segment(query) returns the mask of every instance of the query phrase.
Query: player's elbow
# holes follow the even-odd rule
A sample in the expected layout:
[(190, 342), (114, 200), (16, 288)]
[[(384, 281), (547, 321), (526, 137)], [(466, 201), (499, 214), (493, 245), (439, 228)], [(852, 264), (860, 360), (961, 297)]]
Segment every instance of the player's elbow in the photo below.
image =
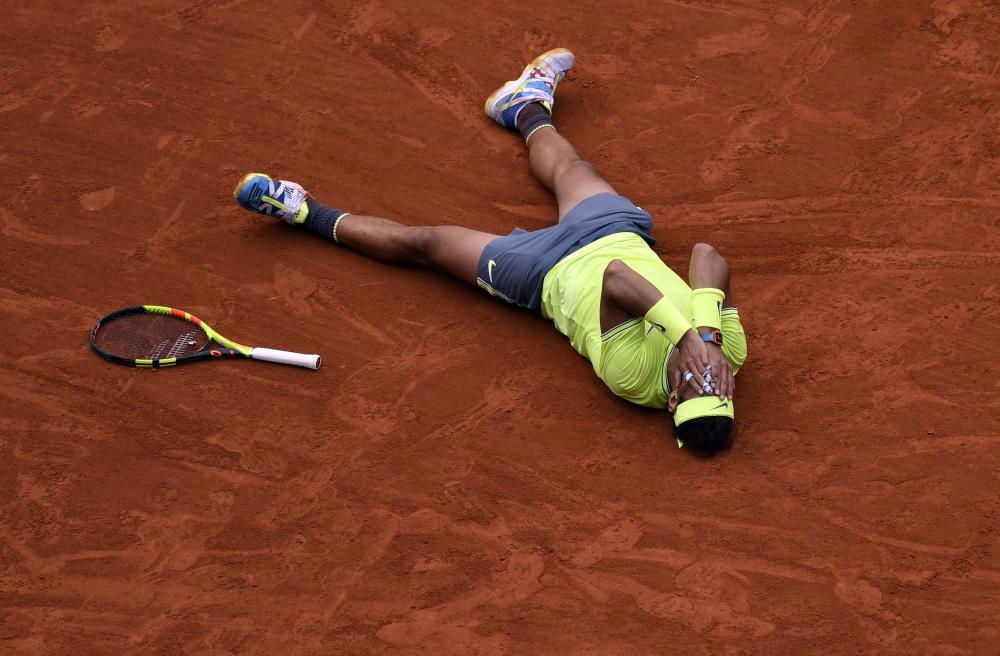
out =
[(603, 296), (613, 302), (617, 302), (621, 297), (628, 284), (627, 280), (630, 273), (633, 273), (625, 263), (619, 259), (613, 259), (604, 269), (602, 291)]
[(603, 284), (605, 290), (614, 290), (619, 288), (623, 285), (626, 278), (631, 271), (625, 263), (619, 259), (614, 259), (606, 266), (603, 276)]
[(692, 257), (697, 259), (712, 260), (720, 260), (725, 263), (725, 258), (719, 253), (715, 247), (707, 243), (701, 242), (695, 244), (692, 250)]
[(695, 244), (692, 250), (692, 257), (710, 257), (718, 254), (717, 250), (711, 245), (707, 243), (700, 242)]
[(693, 264), (699, 262), (711, 265), (714, 270), (724, 272), (728, 277), (729, 271), (729, 265), (725, 258), (711, 245), (707, 243), (698, 243), (693, 246), (691, 259)]
[(613, 259), (607, 265), (604, 272), (604, 277), (605, 281), (617, 278), (621, 278), (627, 268), (628, 268), (622, 260), (618, 259)]

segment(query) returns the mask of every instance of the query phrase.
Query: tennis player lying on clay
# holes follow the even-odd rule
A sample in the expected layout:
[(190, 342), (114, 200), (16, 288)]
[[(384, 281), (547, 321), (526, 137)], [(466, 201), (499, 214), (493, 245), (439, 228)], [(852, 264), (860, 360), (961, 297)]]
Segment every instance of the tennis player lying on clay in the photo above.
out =
[(538, 56), (517, 79), (505, 83), (486, 100), (485, 112), (501, 126), (521, 133), (527, 145), (531, 169), (538, 181), (556, 195), (559, 223), (530, 233), (516, 228), (506, 237), (456, 226), (407, 226), (388, 219), (348, 213), (316, 202), (300, 185), (254, 172), (244, 177), (233, 192), (238, 204), (251, 211), (279, 217), (379, 261), (396, 264), (418, 264), (436, 268), (480, 287), (496, 297), (551, 319), (614, 394), (638, 405), (665, 409), (672, 414), (677, 441), (708, 453), (730, 446), (734, 433), (734, 377), (747, 356), (746, 337), (733, 301), (728, 263), (708, 244), (694, 245), (687, 284), (652, 251), (652, 216), (621, 196), (556, 130), (551, 119), (555, 88), (575, 62), (572, 52), (557, 48)]

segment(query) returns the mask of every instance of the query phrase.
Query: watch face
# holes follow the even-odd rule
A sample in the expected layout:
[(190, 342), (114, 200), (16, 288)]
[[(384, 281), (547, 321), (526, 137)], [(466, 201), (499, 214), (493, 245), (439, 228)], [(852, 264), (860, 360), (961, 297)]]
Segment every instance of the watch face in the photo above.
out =
[(713, 343), (717, 345), (722, 346), (723, 342), (723, 337), (721, 332), (717, 330), (712, 330), (711, 332), (701, 333), (702, 340), (708, 343)]

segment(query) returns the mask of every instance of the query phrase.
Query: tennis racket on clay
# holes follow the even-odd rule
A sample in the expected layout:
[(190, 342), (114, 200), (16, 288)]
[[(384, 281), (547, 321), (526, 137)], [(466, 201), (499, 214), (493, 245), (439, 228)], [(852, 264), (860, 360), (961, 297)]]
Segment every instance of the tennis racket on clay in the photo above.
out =
[(159, 368), (215, 358), (245, 358), (315, 369), (319, 368), (322, 359), (316, 354), (308, 354), (265, 348), (244, 346), (223, 336), (197, 317), (181, 310), (164, 306), (144, 305), (121, 309), (104, 316), (90, 331), (90, 343), (95, 352), (110, 362), (141, 368)]

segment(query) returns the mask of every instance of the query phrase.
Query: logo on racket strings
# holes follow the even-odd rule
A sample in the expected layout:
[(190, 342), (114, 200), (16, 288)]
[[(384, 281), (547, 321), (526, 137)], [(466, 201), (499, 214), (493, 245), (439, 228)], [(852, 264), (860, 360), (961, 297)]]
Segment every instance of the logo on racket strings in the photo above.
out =
[[(176, 357), (184, 351), (197, 345), (197, 333), (193, 331), (189, 331), (178, 336), (170, 348), (167, 352), (166, 357), (169, 358)], [(168, 343), (168, 340), (163, 340), (149, 353), (146, 359), (155, 360), (160, 359), (162, 354)]]

